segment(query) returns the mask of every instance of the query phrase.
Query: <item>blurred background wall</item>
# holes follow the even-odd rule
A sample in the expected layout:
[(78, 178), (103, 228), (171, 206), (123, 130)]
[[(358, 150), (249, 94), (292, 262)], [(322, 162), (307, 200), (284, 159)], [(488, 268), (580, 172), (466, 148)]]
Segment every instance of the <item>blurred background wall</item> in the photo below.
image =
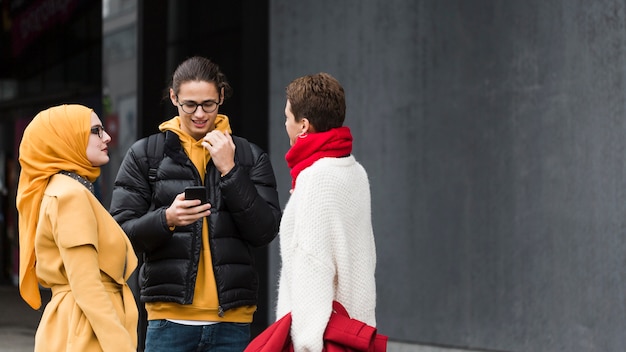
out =
[[(347, 121), (355, 136), (355, 155), (369, 172), (372, 194), (372, 208), (378, 252), (378, 326), (395, 340), (415, 344), (498, 351), (622, 351), (626, 346), (624, 298), (625, 280), (625, 106), (626, 4), (618, 1), (395, 1), (303, 1), (271, 0), (270, 9), (270, 148), (285, 202), (290, 179), (283, 157), (288, 147), (284, 131), (284, 87), (297, 76), (323, 71), (331, 73), (344, 84), (347, 97)], [(271, 259), (277, 259), (275, 247)]]

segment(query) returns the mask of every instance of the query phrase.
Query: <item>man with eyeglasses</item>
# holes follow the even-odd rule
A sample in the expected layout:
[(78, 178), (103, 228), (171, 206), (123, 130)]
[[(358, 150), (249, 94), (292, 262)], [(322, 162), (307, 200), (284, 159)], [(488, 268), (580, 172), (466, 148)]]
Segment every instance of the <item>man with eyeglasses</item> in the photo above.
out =
[[(206, 58), (192, 57), (179, 65), (173, 75), (170, 98), (179, 115), (159, 125), (161, 133), (137, 141), (127, 152), (115, 181), (110, 211), (129, 237), (136, 251), (143, 254), (144, 261), (139, 272), (140, 300), (145, 303), (148, 323), (145, 341), (145, 351), (243, 351), (250, 340), (250, 324), (257, 306), (259, 279), (255, 269), (252, 248), (269, 244), (277, 235), (281, 215), (274, 174), (268, 155), (257, 146), (240, 137), (232, 136), (228, 117), (218, 113), (219, 107), (232, 90), (218, 66)], [(204, 200), (186, 199), (184, 190), (190, 186), (203, 186), (207, 196)]]

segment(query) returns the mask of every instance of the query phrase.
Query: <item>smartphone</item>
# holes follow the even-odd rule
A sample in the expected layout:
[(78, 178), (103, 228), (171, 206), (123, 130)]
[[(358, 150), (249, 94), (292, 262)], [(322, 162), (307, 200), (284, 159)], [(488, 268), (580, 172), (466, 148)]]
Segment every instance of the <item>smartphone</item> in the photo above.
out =
[(185, 200), (199, 199), (201, 200), (201, 204), (204, 204), (208, 202), (208, 196), (206, 188), (203, 186), (191, 186), (185, 188)]

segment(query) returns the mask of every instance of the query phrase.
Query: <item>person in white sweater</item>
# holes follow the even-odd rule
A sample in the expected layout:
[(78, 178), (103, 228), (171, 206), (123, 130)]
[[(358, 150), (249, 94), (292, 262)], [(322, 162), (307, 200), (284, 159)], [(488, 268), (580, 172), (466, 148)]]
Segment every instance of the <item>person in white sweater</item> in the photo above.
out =
[(284, 210), (279, 233), (282, 264), (280, 273), (276, 314), (278, 319), (291, 311), (292, 317), (291, 336), (295, 352), (318, 352), (323, 350), (323, 334), (331, 314), (333, 300), (340, 302), (352, 317), (375, 327), (376, 288), (375, 281), (376, 249), (371, 219), (371, 207), (369, 181), (365, 170), (352, 154), (352, 136), (349, 128), (343, 125), (345, 117), (345, 96), (343, 88), (337, 80), (326, 72), (297, 78), (286, 87), (285, 125), (291, 147), (285, 157), (291, 170), (292, 182), (291, 195)]

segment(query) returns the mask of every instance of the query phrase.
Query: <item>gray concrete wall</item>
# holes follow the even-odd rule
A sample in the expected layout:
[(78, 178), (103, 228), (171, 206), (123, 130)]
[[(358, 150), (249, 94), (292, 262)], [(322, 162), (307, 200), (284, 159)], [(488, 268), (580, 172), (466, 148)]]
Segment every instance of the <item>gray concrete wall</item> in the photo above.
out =
[[(373, 217), (378, 251), (378, 327), (394, 341), (407, 345), (433, 345), (480, 350), (527, 351), (623, 351), (626, 345), (625, 276), (626, 147), (625, 126), (626, 12), (623, 1), (543, 0), (520, 1), (474, 0), (306, 1), (270, 0), (270, 152), (278, 175), (282, 205), (288, 200), (289, 174), (283, 157), (289, 146), (284, 129), (284, 87), (295, 77), (325, 70), (341, 80), (347, 94), (347, 122), (355, 137), (354, 154), (368, 170), (371, 184)], [(279, 260), (276, 242), (272, 250), (272, 277), (277, 277)]]

